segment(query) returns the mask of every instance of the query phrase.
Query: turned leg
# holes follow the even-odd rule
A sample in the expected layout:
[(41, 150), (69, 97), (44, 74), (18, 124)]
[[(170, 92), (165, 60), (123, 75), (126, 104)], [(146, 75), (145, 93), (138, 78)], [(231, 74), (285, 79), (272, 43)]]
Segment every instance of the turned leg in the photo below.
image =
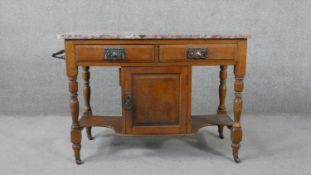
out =
[(70, 98), (70, 110), (72, 118), (71, 135), (72, 148), (74, 152), (75, 159), (77, 164), (81, 164), (80, 154), (81, 144), (81, 129), (82, 129), (79, 124), (79, 102), (77, 96), (78, 85), (76, 80), (77, 76), (75, 75), (76, 76), (69, 77), (69, 89), (71, 97)]
[[(223, 65), (221, 66), (220, 67), (220, 71), (219, 76), (220, 80), (219, 91), (219, 104), (217, 112), (219, 114), (226, 114), (225, 100), (226, 94), (226, 88), (227, 70), (227, 66)], [(224, 138), (223, 131), (224, 125), (218, 125), (218, 130), (219, 136), (222, 140)]]
[(241, 143), (242, 137), (242, 130), (240, 122), (241, 115), (243, 102), (242, 99), (242, 94), (244, 86), (243, 80), (246, 72), (246, 56), (247, 44), (246, 40), (239, 40), (238, 43), (238, 51), (236, 60), (236, 64), (234, 66), (234, 72), (235, 78), (234, 87), (235, 95), (233, 103), (233, 109), (234, 117), (233, 124), (231, 128), (232, 151), (233, 157), (235, 162), (238, 163), (240, 162), (239, 155), (240, 141)]
[[(84, 100), (84, 115), (88, 115), (90, 116), (92, 115), (92, 111), (90, 105), (90, 95), (91, 91), (89, 83), (90, 75), (89, 71), (89, 67), (87, 65), (86, 67), (82, 67), (83, 69), (82, 75), (82, 79), (84, 80), (83, 92)], [(93, 138), (91, 132), (92, 127), (86, 127), (86, 130), (87, 136), (89, 140), (93, 140)]]
[(239, 154), (240, 143), (242, 139), (242, 130), (241, 126), (240, 121), (241, 114), (243, 101), (242, 101), (243, 81), (243, 76), (239, 76), (235, 75), (235, 81), (234, 85), (235, 95), (233, 106), (234, 118), (234, 120), (231, 131), (232, 149), (233, 159), (234, 157), (235, 162), (239, 163), (240, 161), (238, 154)]

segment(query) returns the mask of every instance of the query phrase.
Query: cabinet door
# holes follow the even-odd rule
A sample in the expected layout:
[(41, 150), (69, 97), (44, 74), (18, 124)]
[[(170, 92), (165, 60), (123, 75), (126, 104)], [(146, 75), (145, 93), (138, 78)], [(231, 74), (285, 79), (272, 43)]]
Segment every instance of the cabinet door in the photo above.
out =
[(187, 128), (187, 124), (190, 124), (188, 115), (190, 95), (188, 95), (191, 83), (188, 83), (189, 76), (191, 80), (191, 68), (185, 66), (180, 67), (121, 67), (122, 75), (122, 97), (123, 115), (125, 118), (125, 130), (127, 134), (179, 134), (186, 133)]

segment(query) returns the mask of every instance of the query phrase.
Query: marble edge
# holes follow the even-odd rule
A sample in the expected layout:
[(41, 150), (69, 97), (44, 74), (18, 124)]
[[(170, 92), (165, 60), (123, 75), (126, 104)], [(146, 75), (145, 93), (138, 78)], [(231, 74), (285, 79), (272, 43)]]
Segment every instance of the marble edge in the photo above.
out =
[(251, 38), (251, 34), (89, 34), (69, 33), (61, 33), (63, 34), (58, 34), (57, 37), (59, 39), (246, 39)]

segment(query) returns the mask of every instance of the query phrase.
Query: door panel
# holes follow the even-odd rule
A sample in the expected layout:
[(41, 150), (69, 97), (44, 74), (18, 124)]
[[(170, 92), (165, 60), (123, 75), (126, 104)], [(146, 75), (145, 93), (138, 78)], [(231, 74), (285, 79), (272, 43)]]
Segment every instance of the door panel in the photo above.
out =
[(131, 67), (121, 68), (122, 76), (122, 94), (131, 94), (131, 109), (126, 109), (125, 104), (127, 103), (125, 98), (123, 98), (123, 110), (125, 118), (126, 134), (173, 134), (186, 133), (188, 97), (187, 96), (188, 83), (187, 82), (189, 74), (188, 67), (184, 66), (185, 67)]
[(134, 126), (161, 125), (179, 125), (179, 113), (180, 107), (179, 103), (180, 85), (180, 78), (179, 74), (139, 74), (133, 76), (132, 82), (133, 102), (135, 104), (135, 108), (133, 110), (133, 122)]

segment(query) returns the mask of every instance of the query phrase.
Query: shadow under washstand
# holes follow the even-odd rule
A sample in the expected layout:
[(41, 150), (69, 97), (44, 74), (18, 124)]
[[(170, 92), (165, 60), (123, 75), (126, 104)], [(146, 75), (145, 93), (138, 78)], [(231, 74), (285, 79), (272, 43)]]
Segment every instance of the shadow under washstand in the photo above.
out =
[(87, 147), (91, 144), (96, 144), (95, 152), (91, 154), (82, 156), (85, 161), (106, 161), (143, 158), (154, 157), (158, 157), (162, 159), (180, 160), (193, 159), (211, 159), (217, 157), (222, 159), (225, 158), (232, 161), (231, 152), (231, 141), (226, 143), (224, 143), (226, 139), (225, 140), (219, 139), (218, 135), (214, 134), (214, 133), (202, 128), (197, 134), (189, 135), (147, 136), (124, 136), (115, 134), (113, 130), (105, 129), (105, 132), (97, 133), (95, 136), (95, 140), (90, 142), (98, 142), (96, 143), (88, 143)]

